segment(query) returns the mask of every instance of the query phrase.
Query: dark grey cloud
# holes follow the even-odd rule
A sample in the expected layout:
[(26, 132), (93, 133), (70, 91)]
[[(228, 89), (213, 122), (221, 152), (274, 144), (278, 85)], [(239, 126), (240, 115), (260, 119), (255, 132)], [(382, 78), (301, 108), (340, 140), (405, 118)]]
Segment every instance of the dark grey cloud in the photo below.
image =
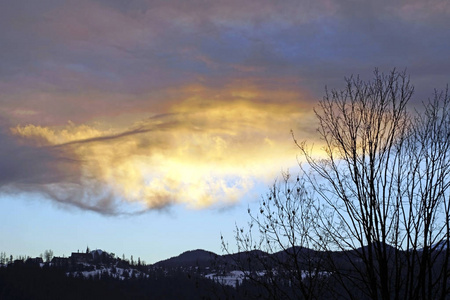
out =
[(0, 16), (3, 21), (0, 38), (1, 76), (14, 80), (18, 76), (33, 78), (34, 88), (45, 90), (51, 89), (74, 93), (81, 90), (96, 90), (120, 93), (142, 93), (203, 80), (204, 84), (250, 76), (258, 78), (300, 77), (306, 88), (313, 88), (316, 95), (320, 95), (324, 85), (334, 78), (340, 81), (344, 75), (365, 73), (369, 75), (373, 68), (390, 69), (394, 67), (410, 69), (417, 77), (432, 76), (436, 67), (450, 64), (446, 50), (450, 48), (449, 13), (444, 9), (433, 9), (439, 5), (449, 6), (441, 1), (432, 1), (425, 7), (418, 1), (318, 1), (312, 5), (309, 1), (249, 1), (244, 4), (240, 1), (121, 1), (98, 1), (62, 2), (45, 0), (40, 2), (27, 1), (9, 6)]
[(52, 184), (63, 182), (78, 183), (79, 175), (77, 167), (78, 162), (74, 161), (72, 157), (68, 157), (64, 152), (48, 147), (38, 147), (31, 145), (26, 141), (10, 135), (4, 126), (0, 131), (0, 187), (9, 186), (33, 184), (39, 185)]

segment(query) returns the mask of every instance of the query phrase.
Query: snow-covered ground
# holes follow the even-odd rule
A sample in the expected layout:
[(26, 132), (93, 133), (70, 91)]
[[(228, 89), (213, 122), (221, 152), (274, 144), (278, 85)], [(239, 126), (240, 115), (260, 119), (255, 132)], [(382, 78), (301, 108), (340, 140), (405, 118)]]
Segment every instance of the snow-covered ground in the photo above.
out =
[(149, 275), (139, 271), (135, 269), (127, 269), (116, 267), (100, 267), (98, 268), (94, 266), (95, 270), (89, 271), (81, 271), (67, 272), (66, 275), (69, 276), (78, 276), (78, 274), (82, 274), (82, 276), (86, 278), (90, 278), (101, 277), (107, 274), (109, 276), (117, 279), (124, 280), (133, 277), (144, 277), (148, 279)]
[(242, 271), (232, 271), (225, 274), (221, 274), (213, 273), (205, 275), (205, 277), (221, 284), (231, 286), (236, 288), (238, 284), (240, 285), (245, 278), (246, 274)]
[[(216, 273), (212, 273), (205, 275), (205, 277), (223, 285), (231, 286), (236, 288), (238, 285), (242, 284), (243, 280), (249, 275), (247, 272), (234, 270), (236, 271), (232, 271), (222, 274)], [(331, 275), (330, 273), (325, 271), (320, 271), (311, 275), (315, 276), (324, 277)], [(302, 271), (302, 279), (304, 279), (311, 276), (309, 271)], [(261, 271), (253, 275), (260, 277), (264, 276), (267, 272)], [(272, 272), (275, 276), (276, 272)]]

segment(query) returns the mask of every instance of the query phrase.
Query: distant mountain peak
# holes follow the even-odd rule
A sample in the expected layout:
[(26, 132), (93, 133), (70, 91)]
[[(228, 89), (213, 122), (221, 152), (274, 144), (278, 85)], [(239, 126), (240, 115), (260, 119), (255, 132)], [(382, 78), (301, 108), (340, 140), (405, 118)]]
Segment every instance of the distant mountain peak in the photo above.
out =
[(165, 266), (163, 267), (171, 266), (175, 266), (187, 264), (189, 265), (196, 264), (205, 264), (210, 262), (218, 256), (215, 253), (201, 249), (195, 249), (197, 250), (192, 250), (184, 252), (176, 257), (172, 257), (168, 259), (160, 261), (154, 264), (154, 266)]

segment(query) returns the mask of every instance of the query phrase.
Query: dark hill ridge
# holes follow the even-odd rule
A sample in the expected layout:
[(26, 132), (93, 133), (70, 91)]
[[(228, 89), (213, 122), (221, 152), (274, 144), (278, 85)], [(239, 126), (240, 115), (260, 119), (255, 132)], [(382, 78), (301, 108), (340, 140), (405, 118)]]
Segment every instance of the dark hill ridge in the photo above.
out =
[(152, 266), (165, 268), (170, 267), (175, 267), (198, 266), (208, 266), (212, 264), (218, 255), (212, 252), (200, 249), (195, 250), (187, 251), (178, 256), (157, 262)]
[(268, 254), (262, 251), (258, 250), (254, 250), (247, 252), (242, 252), (231, 254), (219, 255), (215, 253), (200, 249), (196, 249), (198, 250), (193, 250), (184, 252), (178, 256), (157, 262), (151, 266), (164, 268), (185, 267), (210, 267), (215, 266), (219, 264), (227, 264), (232, 265), (238, 261), (247, 261), (249, 258), (260, 257), (260, 258), (269, 256)]
[(318, 252), (307, 248), (299, 247), (288, 248), (286, 251), (281, 251), (270, 254), (260, 250), (255, 250), (229, 254), (219, 255), (212, 252), (200, 249), (184, 252), (178, 256), (157, 262), (151, 266), (153, 267), (162, 268), (193, 268), (197, 267), (204, 268), (224, 268), (228, 270), (233, 270), (239, 266), (250, 269), (262, 269), (264, 264), (266, 266), (276, 261), (285, 261), (294, 253), (305, 258), (306, 255), (311, 256), (317, 255)]
[[(317, 256), (332, 256), (336, 262), (346, 264), (349, 260), (360, 259), (362, 251), (367, 251), (367, 246), (355, 250), (339, 251), (332, 251), (324, 252), (297, 246), (281, 251), (270, 254), (260, 250), (255, 250), (230, 254), (219, 255), (210, 251), (199, 249), (184, 252), (178, 256), (157, 262), (151, 266), (164, 268), (191, 267), (216, 267), (220, 265), (226, 265), (231, 269), (237, 262), (242, 266), (248, 265), (248, 267), (257, 268), (261, 267), (260, 262), (269, 263), (275, 261), (281, 262), (290, 258), (294, 252), (300, 257), (305, 258), (313, 258)], [(389, 245), (385, 245), (388, 255), (395, 255), (395, 248)], [(436, 246), (438, 252), (446, 247), (441, 246), (440, 248)], [(405, 251), (399, 251), (400, 254)]]

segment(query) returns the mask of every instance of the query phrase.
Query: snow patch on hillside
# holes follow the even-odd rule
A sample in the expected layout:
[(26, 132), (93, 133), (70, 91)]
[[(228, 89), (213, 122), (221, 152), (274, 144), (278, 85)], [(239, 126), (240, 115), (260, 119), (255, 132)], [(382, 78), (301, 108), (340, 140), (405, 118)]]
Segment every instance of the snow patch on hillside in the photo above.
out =
[(101, 278), (105, 276), (121, 280), (125, 280), (133, 277), (138, 278), (148, 278), (149, 275), (139, 271), (135, 269), (128, 269), (116, 267), (93, 267), (96, 269), (89, 271), (81, 271), (67, 272), (66, 275), (69, 276), (82, 276), (85, 278)]

